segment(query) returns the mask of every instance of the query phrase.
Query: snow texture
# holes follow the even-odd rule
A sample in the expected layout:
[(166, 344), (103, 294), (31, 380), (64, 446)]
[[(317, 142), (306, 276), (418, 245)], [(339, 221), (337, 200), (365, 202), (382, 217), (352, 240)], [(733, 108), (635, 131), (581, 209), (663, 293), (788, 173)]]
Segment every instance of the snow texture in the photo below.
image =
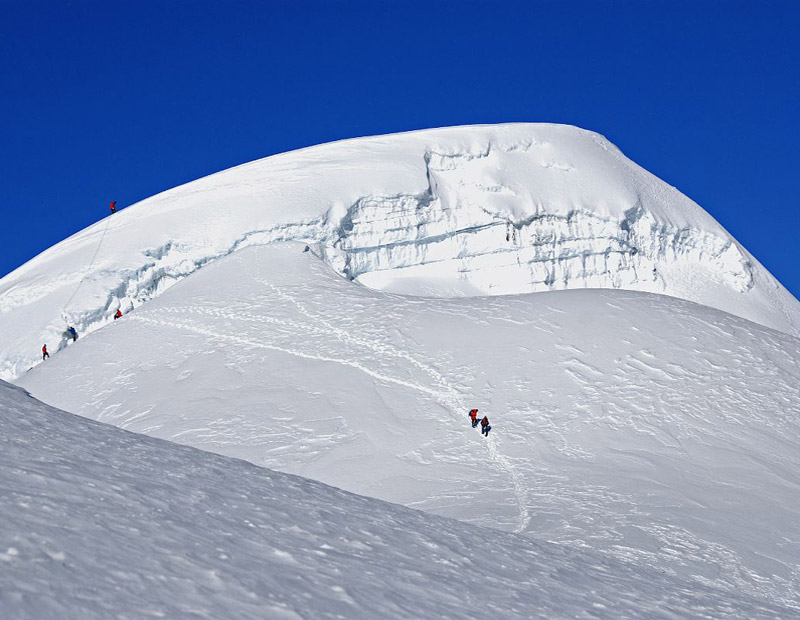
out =
[[(300, 243), (248, 248), (207, 267), (111, 326), (81, 340), (26, 375), (21, 384), (46, 401), (100, 421), (330, 483), (337, 487), (465, 521), (603, 553), (604, 557), (693, 583), (750, 596), (800, 612), (800, 387), (800, 340), (716, 310), (664, 296), (622, 291), (571, 291), (504, 297), (429, 299), (388, 294), (348, 282)], [(489, 416), (493, 429), (488, 441), (468, 425), (467, 411), (474, 406)]]
[(344, 276), (381, 290), (440, 297), (493, 295), (580, 288), (611, 288), (662, 293), (715, 307), (791, 334), (800, 334), (800, 308), (794, 298), (698, 205), (623, 156), (618, 149), (600, 135), (573, 127), (543, 124), (512, 124), (493, 126), (453, 128), (344, 141), (280, 155), (243, 165), (159, 194), (122, 211), (56, 245), (0, 281), (0, 378), (15, 379), (37, 362), (43, 342), (54, 352), (67, 345), (66, 325), (74, 325), (84, 335), (109, 323), (117, 307), (126, 311), (145, 303), (199, 268), (245, 247), (289, 239), (320, 245), (320, 254)]
[(664, 618), (785, 618), (788, 611), (750, 597), (689, 583), (652, 571), (635, 569), (598, 555), (465, 524), (348, 493), (312, 481), (255, 467), (249, 464), (127, 432), (70, 415), (39, 403), (20, 390), (0, 381), (0, 482), (3, 492), (3, 517), (0, 521), (0, 616), (17, 620), (137, 618), (253, 619), (344, 618)]

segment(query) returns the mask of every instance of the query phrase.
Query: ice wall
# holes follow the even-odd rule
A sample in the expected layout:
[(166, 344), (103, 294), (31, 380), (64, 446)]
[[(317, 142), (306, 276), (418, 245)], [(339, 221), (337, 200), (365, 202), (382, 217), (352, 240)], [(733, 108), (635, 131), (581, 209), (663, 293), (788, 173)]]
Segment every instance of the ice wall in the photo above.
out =
[[(446, 297), (458, 291), (465, 295), (495, 295), (575, 288), (622, 288), (692, 297), (692, 291), (680, 281), (680, 274), (694, 269), (715, 273), (718, 282), (741, 294), (753, 287), (753, 264), (730, 236), (710, 233), (693, 226), (658, 221), (638, 196), (633, 204), (627, 196), (612, 211), (620, 215), (604, 215), (591, 205), (577, 203), (553, 210), (550, 204), (535, 200), (535, 187), (519, 187), (518, 177), (506, 182), (496, 171), (517, 167), (544, 166), (525, 148), (488, 148), (485, 153), (446, 156), (432, 151), (425, 155), (428, 188), (423, 193), (361, 197), (334, 223), (333, 232), (318, 238), (323, 256), (341, 273), (370, 287), (413, 293), (414, 287), (402, 285), (413, 280), (425, 294)], [(574, 170), (568, 163), (548, 162), (545, 167), (567, 175)], [(441, 286), (430, 286), (433, 279)]]

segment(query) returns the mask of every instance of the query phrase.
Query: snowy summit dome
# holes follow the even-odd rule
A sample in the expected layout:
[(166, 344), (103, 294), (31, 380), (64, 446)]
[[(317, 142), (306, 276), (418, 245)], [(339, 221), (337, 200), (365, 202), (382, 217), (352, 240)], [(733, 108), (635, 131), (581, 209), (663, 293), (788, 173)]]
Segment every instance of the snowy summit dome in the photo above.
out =
[(660, 293), (711, 306), (794, 335), (800, 334), (800, 307), (795, 299), (699, 205), (626, 158), (613, 144), (600, 135), (574, 127), (548, 124), (508, 124), (441, 129), (349, 140), (278, 155), (227, 170), (156, 195), (103, 220), (46, 251), (0, 281), (0, 329), (6, 335), (0, 351), (0, 378), (14, 379), (36, 362), (41, 342), (64, 343), (66, 323), (84, 334), (110, 322), (115, 311), (139, 306), (204, 265), (244, 247), (293, 240), (307, 243), (340, 274), (367, 286), (389, 292), (436, 297), (494, 295), (580, 288), (614, 288)]

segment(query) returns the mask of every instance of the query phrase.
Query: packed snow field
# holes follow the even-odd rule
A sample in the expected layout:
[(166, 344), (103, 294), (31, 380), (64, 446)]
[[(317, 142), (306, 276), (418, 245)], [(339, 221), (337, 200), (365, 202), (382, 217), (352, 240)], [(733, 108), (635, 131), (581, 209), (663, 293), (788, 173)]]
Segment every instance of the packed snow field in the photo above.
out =
[[(800, 304), (701, 207), (627, 159), (604, 137), (569, 126), (502, 125), (439, 130), (347, 141), (267, 158), (176, 188), (124, 210), (53, 247), (0, 281), (0, 377), (12, 379), (52, 406), (173, 443), (167, 444), (46, 409), (11, 391), (11, 406), (47, 411), (46, 421), (19, 426), (38, 438), (9, 444), (7, 478), (21, 490), (28, 479), (81, 514), (97, 501), (117, 515), (146, 515), (145, 522), (106, 531), (86, 512), (99, 541), (132, 549), (144, 538), (145, 551), (131, 570), (90, 564), (52, 506), (35, 513), (47, 535), (57, 559), (30, 562), (31, 576), (2, 573), (19, 592), (0, 601), (34, 614), (55, 601), (34, 596), (48, 579), (66, 591), (77, 583), (61, 572), (62, 556), (83, 558), (109, 584), (121, 579), (117, 595), (79, 589), (65, 609), (119, 610), (152, 591), (153, 610), (213, 617), (236, 595), (235, 613), (250, 618), (256, 608), (308, 617), (326, 614), (348, 617), (800, 617)], [(186, 540), (226, 541), (242, 536), (239, 562), (219, 557)], [(468, 425), (467, 411), (477, 406), (494, 427), (487, 439)], [(1, 534), (26, 536), (23, 500)], [(129, 464), (120, 445), (164, 452)], [(31, 476), (25, 463), (51, 463), (58, 474)], [(333, 564), (316, 564), (322, 544), (336, 548)], [(4, 559), (22, 566), (20, 544), (10, 542)], [(184, 582), (175, 565), (194, 571), (210, 563), (215, 567)], [(346, 521), (344, 543), (319, 542)], [(310, 593), (301, 583), (285, 566), (312, 574)], [(50, 456), (26, 460), (40, 440)], [(176, 579), (182, 593), (168, 598), (165, 586)], [(53, 357), (41, 364), (41, 343), (48, 343)], [(131, 495), (144, 509), (122, 508)], [(79, 331), (76, 343), (64, 332), (69, 324)], [(77, 467), (84, 450), (92, 467)], [(283, 474), (298, 474), (342, 490)]]
[(3, 495), (3, 517), (0, 521), (0, 616), (17, 620), (138, 618), (281, 619), (312, 618), (645, 618), (781, 618), (788, 611), (743, 594), (733, 594), (628, 566), (604, 557), (493, 530), (479, 528), (348, 493), (312, 481), (259, 468), (246, 463), (130, 433), (50, 408), (0, 381), (0, 485)]
[(376, 288), (400, 292), (419, 292), (420, 280), (427, 296), (488, 295), (594, 287), (659, 292), (712, 306), (792, 334), (800, 334), (800, 310), (791, 295), (697, 204), (632, 162), (601, 135), (573, 127), (544, 124), (513, 124), (492, 126), (451, 128), (345, 141), (279, 155), (224, 171), (149, 198), (67, 239), (0, 280), (0, 331), (13, 335), (0, 342), (0, 378), (14, 380), (34, 364), (42, 343), (50, 343), (53, 351), (66, 343), (66, 323), (86, 334), (107, 324), (118, 307), (127, 310), (140, 305), (198, 269), (246, 246), (290, 239), (320, 244), (326, 259), (342, 274)]
[[(33, 394), (69, 411), (126, 428), (327, 482), (337, 487), (481, 525), (595, 550), (632, 564), (800, 609), (800, 434), (800, 341), (722, 312), (664, 296), (616, 291), (573, 291), (505, 297), (428, 299), (386, 294), (349, 282), (298, 243), (249, 248), (211, 265), (108, 328), (75, 343), (20, 380)], [(474, 406), (489, 416), (493, 429), (488, 441), (468, 425), (467, 411)]]

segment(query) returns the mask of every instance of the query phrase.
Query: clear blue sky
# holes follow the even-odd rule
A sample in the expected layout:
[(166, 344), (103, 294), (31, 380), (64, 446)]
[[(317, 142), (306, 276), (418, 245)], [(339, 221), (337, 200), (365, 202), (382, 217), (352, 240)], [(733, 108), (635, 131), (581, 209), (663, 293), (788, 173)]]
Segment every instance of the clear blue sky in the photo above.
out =
[(800, 2), (569, 1), (563, 2), (378, 1), (370, 2), (162, 1), (0, 0), (0, 207), (4, 219), (0, 276), (44, 249), (107, 214), (107, 203), (114, 198), (123, 206), (200, 176), (266, 155), (342, 138), (450, 125), (518, 121), (566, 122), (603, 133), (631, 158), (696, 200), (729, 230), (796, 295), (800, 297), (800, 269), (795, 256), (800, 158)]

